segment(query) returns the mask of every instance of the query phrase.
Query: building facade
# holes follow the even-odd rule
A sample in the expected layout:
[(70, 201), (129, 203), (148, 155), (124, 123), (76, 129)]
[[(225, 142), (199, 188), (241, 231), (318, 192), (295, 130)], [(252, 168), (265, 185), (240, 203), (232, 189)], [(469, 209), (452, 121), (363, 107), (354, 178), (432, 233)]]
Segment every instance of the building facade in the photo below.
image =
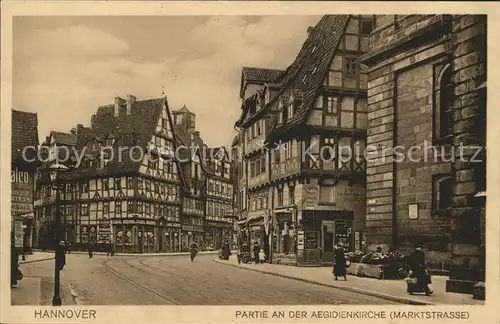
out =
[(400, 145), (407, 154), (411, 147), (420, 146), (424, 149), (412, 150), (412, 160), (408, 154), (401, 160), (381, 154), (369, 160), (367, 172), (367, 209), (366, 226), (368, 246), (373, 247), (381, 245), (388, 249), (408, 251), (418, 244), (425, 245), (428, 262), (435, 268), (451, 268), (447, 289), (453, 291), (472, 292), (472, 285), (478, 280), (484, 279), (484, 241), (486, 173), (485, 151), (486, 137), (486, 16), (463, 15), (381, 15), (376, 17), (375, 29), (370, 36), (369, 53), (362, 57), (362, 63), (368, 66), (368, 144), (390, 148)]
[(177, 150), (182, 172), (185, 180), (185, 185), (182, 191), (182, 209), (181, 213), (182, 231), (182, 242), (183, 250), (186, 250), (192, 243), (196, 243), (200, 247), (204, 248), (205, 244), (204, 236), (205, 236), (204, 224), (205, 214), (205, 174), (202, 163), (201, 154), (204, 144), (199, 132), (195, 130), (195, 115), (184, 106), (180, 109), (172, 112), (174, 123), (175, 136), (179, 146)]
[(341, 243), (351, 251), (362, 249), (365, 215), (365, 162), (363, 152), (365, 147), (367, 120), (366, 75), (358, 63), (359, 56), (368, 51), (368, 40), (373, 24), (373, 15), (334, 15), (323, 17), (316, 26), (308, 28), (308, 37), (297, 57), (280, 80), (281, 88), (275, 99), (277, 108), (272, 120), (272, 128), (267, 138), (271, 160), (270, 181), (273, 205), (272, 220), (272, 241), (273, 259), (278, 262), (305, 263), (315, 263), (332, 262), (334, 245)]
[[(71, 168), (64, 177), (65, 188), (60, 192), (60, 201), (62, 214), (68, 233), (74, 233), (67, 238), (75, 248), (85, 248), (89, 243), (95, 245), (97, 249), (106, 247), (112, 244), (117, 252), (172, 252), (181, 250), (181, 224), (180, 220), (181, 202), (180, 188), (183, 181), (178, 162), (174, 157), (175, 144), (173, 137), (173, 125), (167, 101), (163, 98), (137, 101), (134, 96), (127, 96), (127, 100), (117, 97), (113, 105), (101, 106), (91, 120), (90, 130), (75, 134), (78, 152), (85, 152), (83, 159), (76, 164), (72, 162)], [(53, 225), (55, 206), (55, 189), (45, 173), (40, 173), (36, 189), (36, 218)], [(45, 235), (53, 235), (49, 229)]]
[(251, 67), (242, 68), (240, 96), (242, 100), (242, 112), (239, 120), (234, 125), (239, 131), (239, 172), (238, 179), (240, 210), (243, 216), (240, 222), (241, 234), (241, 241), (250, 245), (258, 244), (269, 257), (269, 228), (271, 217), (271, 192), (269, 184), (270, 166), (270, 157), (264, 144), (270, 129), (270, 118), (273, 107), (270, 103), (272, 97), (276, 96), (280, 87), (275, 83), (285, 71)]
[(234, 181), (232, 177), (230, 154), (226, 148), (222, 147), (207, 148), (204, 153), (204, 157), (205, 163), (204, 167), (205, 171), (205, 188), (206, 205), (205, 224), (205, 244), (216, 249), (220, 248), (222, 243), (226, 242), (231, 243), (233, 234), (233, 199)]
[(36, 172), (37, 165), (36, 156), (39, 143), (38, 134), (38, 119), (36, 113), (30, 113), (14, 110), (12, 110), (12, 124), (11, 177), (11, 195), (12, 237), (15, 248), (21, 251), (29, 252), (37, 240), (37, 233), (36, 229), (38, 225), (35, 219), (33, 204), (34, 198), (34, 176)]

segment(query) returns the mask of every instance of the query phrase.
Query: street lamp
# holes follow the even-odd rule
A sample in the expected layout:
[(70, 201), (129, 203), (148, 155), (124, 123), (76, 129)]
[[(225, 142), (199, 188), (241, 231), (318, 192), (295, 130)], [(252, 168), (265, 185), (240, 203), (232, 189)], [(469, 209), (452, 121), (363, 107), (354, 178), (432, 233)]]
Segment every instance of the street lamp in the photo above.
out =
[(49, 176), (52, 184), (54, 185), (56, 192), (56, 199), (55, 203), (56, 207), (55, 222), (55, 264), (54, 287), (54, 294), (52, 302), (52, 306), (61, 306), (60, 287), (60, 269), (59, 260), (61, 251), (60, 242), (60, 224), (61, 220), (60, 205), (59, 189), (60, 181), (60, 174), (68, 169), (65, 165), (55, 163), (49, 167), (50, 172)]

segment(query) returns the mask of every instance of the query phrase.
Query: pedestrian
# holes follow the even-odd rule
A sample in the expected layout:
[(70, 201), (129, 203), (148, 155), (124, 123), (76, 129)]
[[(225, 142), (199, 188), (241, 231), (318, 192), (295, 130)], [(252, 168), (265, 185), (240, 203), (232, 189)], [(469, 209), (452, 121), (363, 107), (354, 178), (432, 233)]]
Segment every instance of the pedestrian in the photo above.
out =
[(67, 247), (67, 253), (70, 254), (71, 254), (71, 242), (67, 242), (66, 249)]
[(255, 264), (258, 264), (259, 263), (259, 259), (260, 247), (257, 243), (258, 242), (256, 242), (253, 249), (254, 259)]
[(409, 259), (409, 264), (411, 271), (409, 277), (418, 279), (416, 283), (408, 283), (407, 288), (407, 292), (410, 294), (421, 291), (425, 292), (426, 295), (429, 295), (433, 293), (430, 289), (428, 285), (431, 284), (431, 278), (430, 273), (425, 264), (425, 254), (421, 245), (417, 245), (414, 251), (410, 254)]
[(13, 287), (17, 284), (19, 280), (22, 280), (23, 276), (20, 270), (19, 269), (19, 255), (14, 243), (14, 238), (12, 238), (11, 241), (11, 287)]
[(346, 260), (343, 247), (339, 244), (337, 244), (334, 249), (334, 261), (333, 270), (334, 280), (338, 280), (338, 277), (344, 277), (344, 280), (347, 280), (346, 275)]
[(264, 250), (260, 250), (259, 255), (259, 260), (261, 264), (263, 264), (265, 260), (265, 255)]
[(89, 258), (92, 258), (93, 256), (93, 250), (92, 243), (89, 242), (88, 245), (88, 254)]

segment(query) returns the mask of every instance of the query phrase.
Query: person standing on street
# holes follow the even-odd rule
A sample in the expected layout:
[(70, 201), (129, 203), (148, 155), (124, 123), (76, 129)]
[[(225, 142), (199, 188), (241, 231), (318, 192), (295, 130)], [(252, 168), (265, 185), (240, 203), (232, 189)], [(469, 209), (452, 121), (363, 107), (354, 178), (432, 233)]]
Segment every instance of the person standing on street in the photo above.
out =
[(253, 249), (254, 258), (255, 264), (258, 264), (259, 263), (259, 259), (260, 247), (257, 242), (256, 242)]
[(90, 241), (88, 244), (88, 254), (89, 258), (92, 258), (93, 256), (93, 249), (92, 244)]
[(417, 278), (417, 284), (409, 284), (407, 287), (407, 292), (410, 294), (417, 291), (424, 291), (427, 296), (433, 293), (430, 289), (428, 285), (431, 284), (431, 277), (426, 265), (425, 264), (425, 254), (423, 250), (422, 246), (417, 246), (415, 250), (410, 254), (409, 259), (409, 264), (411, 271), (410, 278)]
[(334, 280), (338, 280), (338, 277), (344, 277), (344, 280), (347, 280), (346, 275), (346, 260), (343, 248), (340, 244), (337, 244), (334, 249), (334, 263), (333, 268)]
[(14, 243), (14, 238), (12, 238), (11, 241), (11, 287), (13, 287), (17, 285), (18, 281), (22, 279), (22, 274), (20, 270), (19, 269), (19, 255)]

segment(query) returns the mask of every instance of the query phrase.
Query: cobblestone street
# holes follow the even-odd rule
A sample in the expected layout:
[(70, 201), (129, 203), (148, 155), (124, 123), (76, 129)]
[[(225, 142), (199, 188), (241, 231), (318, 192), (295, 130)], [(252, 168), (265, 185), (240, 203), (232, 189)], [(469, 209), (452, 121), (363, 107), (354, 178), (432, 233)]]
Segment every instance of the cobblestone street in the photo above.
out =
[[(73, 303), (95, 305), (266, 305), (273, 304), (277, 305), (340, 304), (391, 304), (392, 302), (382, 299), (365, 295), (273, 276), (237, 268), (214, 262), (214, 255), (199, 255), (192, 264), (187, 256), (167, 256), (161, 257), (139, 256), (135, 257), (127, 256), (108, 257), (97, 254), (92, 260), (83, 254), (67, 254), (67, 263), (61, 274), (61, 281), (63, 304)], [(41, 278), (41, 304), (50, 305), (52, 293), (53, 260), (24, 264), (20, 266), (26, 278), (36, 277)], [(18, 297), (23, 289), (34, 287), (25, 285), (28, 281), (22, 280), (16, 291)], [(13, 297), (13, 304), (22, 304), (22, 300)]]

